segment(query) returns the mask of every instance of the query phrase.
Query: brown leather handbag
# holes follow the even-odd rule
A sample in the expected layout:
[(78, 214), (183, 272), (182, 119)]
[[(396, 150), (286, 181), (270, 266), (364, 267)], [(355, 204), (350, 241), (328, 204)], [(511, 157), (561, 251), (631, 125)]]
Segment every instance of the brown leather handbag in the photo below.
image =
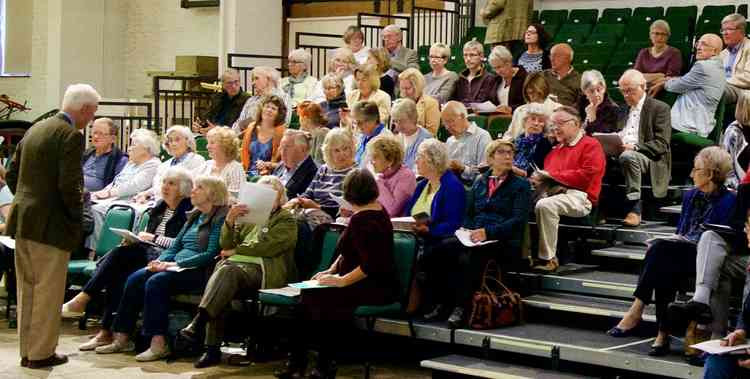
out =
[(491, 260), (487, 264), (483, 273), (482, 282), (480, 289), (474, 293), (471, 303), (471, 312), (468, 321), (469, 327), (473, 329), (492, 329), (512, 325), (523, 322), (523, 303), (519, 294), (510, 290), (501, 282), (500, 274), (495, 261)]

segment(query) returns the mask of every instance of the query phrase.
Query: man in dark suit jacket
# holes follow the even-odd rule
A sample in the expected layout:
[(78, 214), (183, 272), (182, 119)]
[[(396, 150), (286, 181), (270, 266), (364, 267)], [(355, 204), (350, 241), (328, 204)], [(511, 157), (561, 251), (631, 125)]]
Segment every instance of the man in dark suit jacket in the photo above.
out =
[(16, 239), (15, 261), (18, 287), (18, 326), (21, 361), (22, 367), (39, 368), (57, 365), (67, 362), (67, 356), (55, 354), (59, 333), (60, 315), (64, 294), (67, 270), (71, 252), (80, 243), (82, 235), (83, 179), (81, 160), (84, 148), (83, 134), (79, 131), (90, 123), (98, 107), (100, 96), (91, 86), (84, 84), (75, 84), (67, 87), (62, 104), (62, 111), (55, 116), (37, 123), (29, 129), (17, 147), (7, 178), (7, 184), (15, 195), (7, 223), (7, 234)]
[(314, 177), (318, 169), (310, 154), (310, 139), (306, 133), (298, 130), (288, 129), (285, 133), (280, 143), (280, 148), (281, 161), (271, 175), (278, 176), (286, 188), (287, 195), (289, 199), (295, 198), (306, 190)]
[(383, 44), (390, 56), (390, 70), (386, 73), (395, 80), (401, 72), (408, 68), (414, 68), (419, 69), (418, 53), (414, 50), (403, 46), (402, 41), (402, 33), (401, 28), (396, 25), (388, 25), (382, 30), (383, 40)]
[(632, 69), (626, 71), (619, 80), (619, 86), (627, 104), (626, 108), (619, 123), (619, 135), (623, 142), (623, 151), (618, 157), (625, 179), (627, 201), (629, 202), (629, 211), (623, 223), (628, 226), (639, 226), (641, 219), (641, 174), (650, 170), (653, 195), (657, 198), (664, 198), (667, 193), (671, 170), (671, 153), (670, 149), (671, 129), (671, 108), (665, 103), (650, 97), (646, 94), (646, 81), (642, 73)]

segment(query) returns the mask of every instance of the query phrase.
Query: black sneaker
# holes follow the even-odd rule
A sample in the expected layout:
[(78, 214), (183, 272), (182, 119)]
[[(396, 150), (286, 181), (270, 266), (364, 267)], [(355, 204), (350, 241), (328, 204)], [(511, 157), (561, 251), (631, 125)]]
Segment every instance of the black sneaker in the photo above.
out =
[(687, 302), (671, 302), (668, 307), (670, 314), (674, 315), (688, 321), (693, 320), (697, 321), (700, 324), (708, 324), (713, 321), (713, 317), (710, 306), (706, 304), (691, 300)]

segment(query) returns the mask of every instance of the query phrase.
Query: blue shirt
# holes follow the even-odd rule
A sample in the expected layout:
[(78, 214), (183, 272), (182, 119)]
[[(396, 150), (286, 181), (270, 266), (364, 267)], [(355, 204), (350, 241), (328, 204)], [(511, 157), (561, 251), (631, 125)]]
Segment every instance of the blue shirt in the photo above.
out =
[(371, 135), (367, 135), (362, 133), (357, 151), (355, 156), (355, 160), (357, 164), (360, 168), (365, 168), (367, 164), (367, 160), (365, 159), (366, 147), (367, 143), (382, 132), (384, 128), (384, 124), (379, 124), (373, 131)]
[(741, 43), (731, 47), (727, 47), (728, 55), (726, 63), (724, 69), (725, 78), (728, 79), (732, 77), (732, 70), (738, 54)]
[(249, 147), (250, 151), (251, 160), (250, 161), (248, 172), (249, 175), (255, 176), (259, 175), (256, 165), (257, 161), (271, 161), (272, 143), (272, 139), (265, 143), (261, 143), (257, 138), (254, 138)]
[[(84, 184), (84, 188), (91, 192), (100, 190), (108, 184), (104, 182), (106, 173), (105, 172), (108, 160), (112, 152), (109, 152), (98, 156), (94, 153), (83, 163)], [(124, 159), (121, 159), (117, 164), (115, 168), (115, 175), (120, 173), (127, 163), (127, 157), (123, 156)]]

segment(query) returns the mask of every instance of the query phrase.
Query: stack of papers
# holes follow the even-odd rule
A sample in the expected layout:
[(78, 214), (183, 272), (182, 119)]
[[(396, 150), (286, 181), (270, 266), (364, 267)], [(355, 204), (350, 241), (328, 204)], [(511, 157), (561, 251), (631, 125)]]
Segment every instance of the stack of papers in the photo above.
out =
[(326, 285), (322, 285), (317, 281), (319, 280), (309, 280), (305, 281), (296, 283), (290, 283), (289, 286), (300, 289), (326, 288), (327, 288), (331, 287)]
[(289, 286), (285, 287), (272, 289), (262, 289), (258, 291), (260, 292), (270, 294), (278, 295), (288, 297), (295, 297), (301, 295), (301, 289)]
[(469, 247), (480, 246), (497, 242), (497, 240), (488, 240), (480, 242), (473, 242), (470, 237), (471, 231), (467, 229), (459, 228), (461, 229), (456, 230), (455, 235), (458, 239), (464, 246)]
[(401, 217), (391, 218), (391, 222), (395, 230), (401, 230), (412, 231), (414, 228), (415, 223), (416, 225), (416, 220), (410, 216), (405, 217)]
[(710, 354), (746, 354), (746, 349), (750, 349), (750, 344), (744, 344), (732, 346), (721, 346), (721, 340), (717, 339), (718, 340), (711, 340), (689, 346), (696, 349), (706, 352)]

